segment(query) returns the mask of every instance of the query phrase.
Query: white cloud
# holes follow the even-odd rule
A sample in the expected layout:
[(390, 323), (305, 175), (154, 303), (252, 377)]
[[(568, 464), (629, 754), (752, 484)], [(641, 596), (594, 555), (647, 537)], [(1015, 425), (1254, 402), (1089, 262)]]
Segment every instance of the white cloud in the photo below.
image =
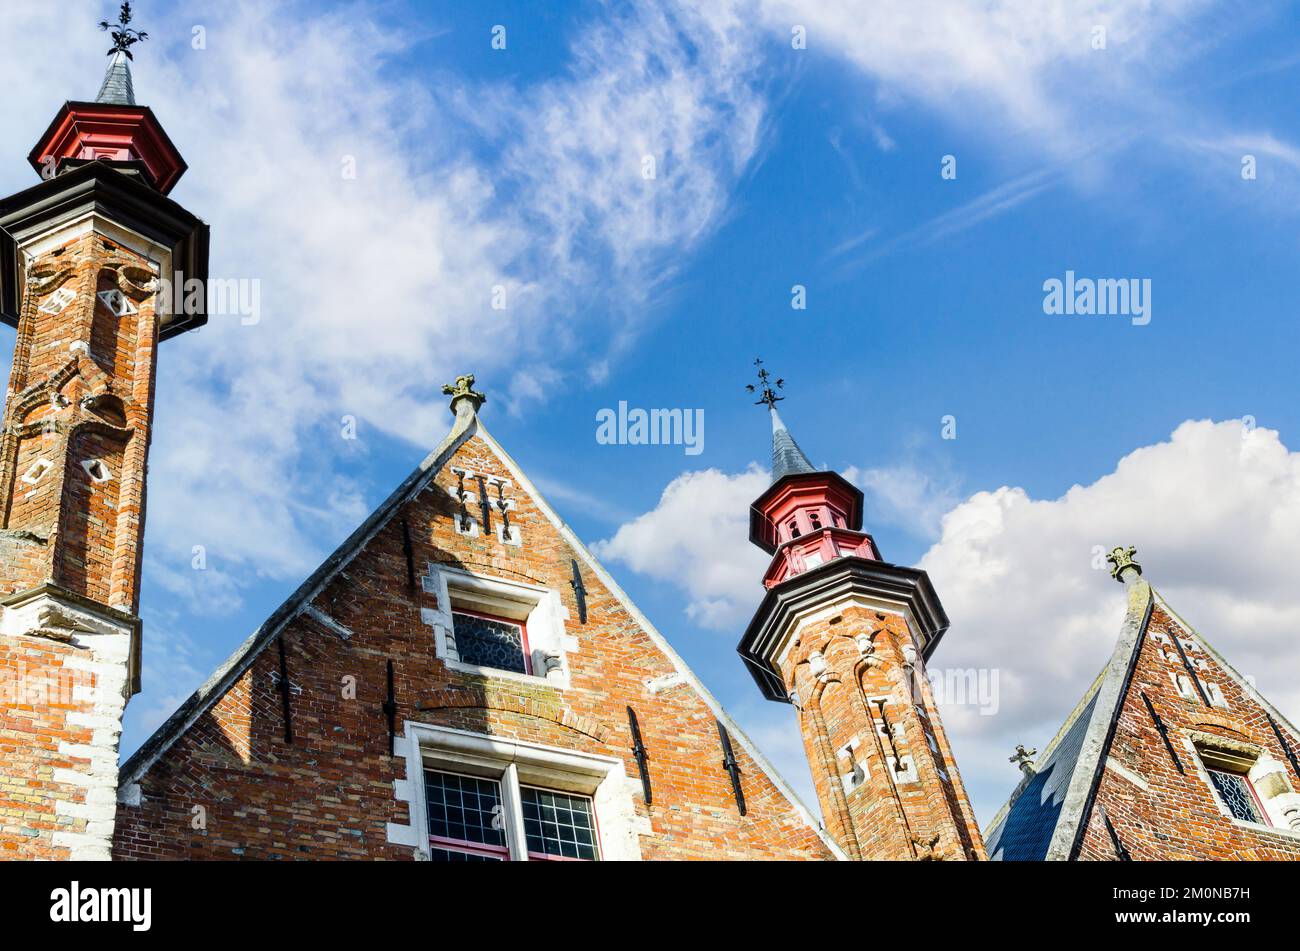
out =
[(1124, 605), (1122, 589), (1104, 569), (1094, 569), (1096, 550), (1133, 544), (1153, 586), (1244, 675), (1256, 677), (1261, 690), (1293, 718), (1300, 713), (1300, 591), (1294, 583), (1294, 566), (1300, 557), (1300, 453), (1289, 452), (1274, 431), (1259, 429), (1244, 434), (1240, 422), (1188, 421), (1168, 441), (1136, 450), (1121, 460), (1112, 473), (1053, 500), (1034, 500), (1022, 489), (1006, 487), (974, 495), (943, 518), (943, 535), (920, 563), (931, 575), (954, 624), (934, 657), (938, 668), (996, 668), (1000, 679), (999, 713), (983, 717), (971, 706), (948, 706), (943, 715), (982, 819), (988, 820), (1015, 783), (1018, 774), (1005, 760), (1018, 741), (1042, 748), (1108, 658), (1117, 638)]
[[(690, 598), (684, 610), (688, 618), (701, 627), (738, 634), (760, 601), (762, 575), (771, 558), (749, 541), (748, 507), (770, 484), (770, 474), (753, 462), (744, 472), (729, 474), (716, 469), (682, 473), (666, 487), (655, 508), (623, 524), (611, 538), (595, 545), (598, 556), (679, 588)], [(931, 473), (912, 463), (893, 467), (843, 470), (846, 478), (862, 487), (867, 501), (867, 529), (887, 522), (901, 527), (920, 538), (937, 538), (942, 515), (958, 502), (957, 479), (942, 466)]]
[(842, 472), (845, 478), (861, 487), (867, 498), (866, 524), (873, 527), (882, 524), (897, 525), (917, 537), (929, 540), (938, 536), (943, 516), (959, 501), (959, 480), (942, 465), (929, 472), (916, 464), (906, 463), (901, 465), (863, 469), (849, 467)]
[[(757, 0), (764, 20), (777, 34), (788, 38), (792, 23), (806, 26), (809, 56), (827, 48), (879, 81), (881, 99), (920, 102), (950, 117), (972, 125), (992, 121), (999, 130), (1010, 128), (1033, 133), (1041, 142), (1064, 148), (1084, 141), (1101, 117), (1089, 111), (1100, 101), (1123, 104), (1125, 113), (1107, 112), (1103, 122), (1123, 121), (1144, 104), (1132, 89), (1150, 88), (1153, 77), (1175, 51), (1191, 45), (1179, 42), (1192, 16), (1210, 6), (1209, 0), (1000, 0), (964, 4), (943, 0), (843, 0), (834, 4), (805, 0)], [(1105, 27), (1105, 50), (1093, 49), (1094, 27)]]
[(752, 612), (762, 593), (761, 578), (769, 559), (762, 551), (748, 542), (748, 506), (771, 484), (769, 474), (753, 463), (744, 473), (730, 475), (715, 469), (683, 473), (666, 487), (654, 509), (621, 526), (612, 538), (593, 545), (596, 555), (660, 581), (670, 582), (686, 592), (689, 602), (684, 610), (693, 621), (706, 628), (736, 632)]
[[(934, 658), (930, 671), (983, 671), (986, 690), (996, 684), (996, 695), (974, 695), (968, 704), (945, 704), (943, 718), (982, 821), (989, 820), (1019, 776), (1006, 759), (1019, 741), (1043, 748), (1114, 648), (1124, 610), (1123, 589), (1110, 578), (1100, 554), (1117, 545), (1136, 545), (1150, 581), (1181, 615), (1294, 720), (1300, 715), (1300, 589), (1294, 584), (1294, 567), (1300, 559), (1300, 453), (1288, 451), (1274, 430), (1244, 430), (1240, 422), (1187, 421), (1165, 442), (1137, 449), (1120, 460), (1112, 473), (1051, 500), (1034, 499), (1022, 488), (1004, 487), (971, 495), (941, 517), (942, 534), (923, 559), (953, 624)], [(766, 474), (755, 465), (743, 473), (691, 472), (674, 479), (654, 509), (620, 528), (612, 539), (597, 546), (597, 554), (685, 591), (688, 615), (702, 626), (738, 631), (758, 603), (765, 556), (747, 542), (747, 507), (767, 485)], [(926, 524), (943, 492), (917, 503), (925, 478), (901, 472), (858, 481), (875, 482), (877, 506), (894, 499), (906, 509), (901, 520)]]

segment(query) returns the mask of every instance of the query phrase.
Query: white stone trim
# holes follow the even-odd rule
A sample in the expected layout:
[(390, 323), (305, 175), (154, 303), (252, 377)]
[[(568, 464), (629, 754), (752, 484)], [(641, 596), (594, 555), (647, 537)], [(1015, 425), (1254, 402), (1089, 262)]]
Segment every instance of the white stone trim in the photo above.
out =
[(303, 608), (302, 613), (316, 621), (324, 627), (336, 634), (343, 640), (350, 640), (353, 632), (348, 628), (335, 620), (324, 612), (309, 604)]
[(113, 473), (106, 463), (100, 459), (96, 458), (81, 461), (81, 466), (93, 483), (99, 484), (111, 481), (113, 477)]
[(72, 240), (89, 233), (99, 234), (134, 252), (149, 261), (155, 268), (157, 273), (170, 277), (171, 265), (171, 252), (168, 248), (93, 211), (89, 211), (77, 220), (61, 223), (44, 232), (26, 238), (19, 246), (26, 257), (35, 258), (54, 250)]
[[(421, 608), (422, 621), (433, 628), (435, 653), (450, 669), (472, 674), (546, 684), (564, 689), (571, 683), (567, 657), (572, 639), (566, 635), (565, 622), (570, 615), (557, 591), (535, 584), (475, 574), (437, 562), (428, 562), (426, 573), (421, 580), (423, 590), (435, 595), (437, 608)], [(452, 612), (455, 606), (522, 621), (527, 625), (530, 669), (533, 673), (523, 674), (464, 663), (456, 650)]]
[(1205, 681), (1204, 686), (1206, 692), (1212, 706), (1222, 709), (1229, 709), (1229, 703), (1221, 688), (1218, 683)]
[(36, 485), (53, 467), (53, 463), (46, 459), (41, 458), (36, 460), (20, 478), (22, 482), (31, 485)]
[(1113, 759), (1112, 757), (1108, 757), (1105, 763), (1105, 768), (1112, 771), (1121, 777), (1144, 791), (1150, 791), (1150, 785), (1148, 781), (1135, 772), (1129, 769)]
[(394, 754), (405, 759), (406, 775), (395, 783), (394, 796), (408, 806), (409, 826), (390, 822), (387, 827), (388, 843), (417, 849), (417, 857), (426, 858), (429, 838), (423, 776), (425, 766), (497, 778), (502, 782), (507, 818), (507, 836), (513, 860), (527, 857), (517, 809), (510, 808), (510, 801), (519, 783), (592, 796), (602, 861), (640, 860), (639, 835), (649, 832), (638, 819), (633, 803), (632, 790), (621, 759), (559, 748), (406, 720), (402, 735), (394, 739)]
[(1195, 698), (1194, 688), (1190, 680), (1187, 675), (1178, 673), (1170, 670), (1169, 674), (1171, 681), (1177, 692), (1182, 698), (1190, 700)]
[(890, 754), (885, 754), (886, 768), (890, 770), (896, 784), (900, 785), (913, 784), (919, 782), (919, 777), (915, 762), (911, 754), (907, 754), (897, 758)]
[[(1291, 788), (1285, 766), (1274, 759), (1267, 750), (1255, 743), (1231, 740), (1197, 731), (1184, 730), (1182, 740), (1190, 753), (1200, 778), (1207, 788), (1218, 811), (1238, 827), (1300, 839), (1300, 797)], [(1201, 753), (1201, 747), (1226, 750), (1245, 756), (1255, 756), (1255, 762), (1247, 772), (1247, 776), (1271, 824), (1257, 823), (1236, 818), (1223, 801), (1210, 778)]]
[[(793, 622), (787, 626), (781, 645), (775, 654), (777, 666), (783, 666), (791, 650), (801, 642), (805, 628), (817, 624), (844, 612), (849, 607), (860, 607), (876, 613), (899, 617), (903, 619), (914, 646), (919, 650), (924, 647), (917, 635), (918, 625), (911, 611), (904, 605), (898, 602), (872, 598), (856, 592), (850, 592), (831, 602), (818, 604), (815, 609), (796, 614)], [(878, 633), (882, 625), (872, 620), (872, 634)]]
[(675, 671), (645, 680), (644, 684), (648, 692), (653, 695), (685, 683), (685, 679), (680, 672)]

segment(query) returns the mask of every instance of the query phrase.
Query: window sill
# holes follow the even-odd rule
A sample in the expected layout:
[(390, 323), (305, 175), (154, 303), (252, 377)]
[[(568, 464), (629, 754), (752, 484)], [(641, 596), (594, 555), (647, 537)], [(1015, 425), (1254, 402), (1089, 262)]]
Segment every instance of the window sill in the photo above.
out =
[(1300, 830), (1293, 830), (1287, 828), (1242, 820), (1233, 817), (1231, 820), (1234, 826), (1249, 831), (1279, 835), (1293, 840), (1300, 841)]
[(495, 678), (513, 680), (518, 682), (550, 687), (554, 689), (563, 689), (566, 685), (557, 681), (553, 681), (546, 677), (465, 663), (458, 660), (444, 659), (447, 668), (452, 671), (487, 678)]

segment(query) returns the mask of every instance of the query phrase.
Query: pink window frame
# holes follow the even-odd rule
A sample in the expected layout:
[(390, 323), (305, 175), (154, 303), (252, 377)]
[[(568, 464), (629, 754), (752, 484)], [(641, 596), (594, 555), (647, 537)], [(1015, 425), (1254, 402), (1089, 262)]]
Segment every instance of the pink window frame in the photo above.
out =
[(528, 861), (577, 862), (602, 861), (602, 855), (600, 841), (599, 821), (593, 797), (585, 795), (579, 795), (561, 790), (556, 790), (521, 783), (520, 788), (534, 789), (545, 792), (562, 792), (567, 795), (585, 799), (590, 805), (590, 813), (592, 818), (594, 843), (597, 854), (595, 859), (585, 859), (573, 857), (557, 856), (531, 851), (527, 851)]
[[(1249, 792), (1256, 806), (1257, 812), (1260, 818), (1260, 824), (1272, 827), (1272, 823), (1265, 808), (1262, 800), (1248, 774), (1210, 767), (1206, 765), (1207, 771), (1236, 776), (1241, 779)], [(1217, 789), (1213, 789), (1217, 798), (1220, 794)]]
[(490, 857), (503, 861), (510, 861), (509, 846), (493, 846), (448, 838), (429, 836), (429, 840), (431, 847), (457, 852)]
[[(510, 861), (508, 838), (506, 832), (507, 844), (502, 846), (495, 846), (447, 837), (429, 835), (430, 846), (446, 850), (493, 857), (505, 861)], [(428, 768), (435, 772), (466, 778), (493, 782), (497, 785), (500, 808), (504, 808), (505, 797), (501, 785), (501, 780), (483, 776), (475, 776), (450, 770)], [(425, 781), (422, 772), (420, 780)]]

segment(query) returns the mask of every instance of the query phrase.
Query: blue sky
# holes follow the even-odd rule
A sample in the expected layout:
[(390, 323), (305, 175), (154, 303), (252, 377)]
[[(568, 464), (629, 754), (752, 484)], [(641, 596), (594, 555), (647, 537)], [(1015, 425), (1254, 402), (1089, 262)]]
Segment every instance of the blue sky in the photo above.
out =
[[(813, 461), (846, 472), (868, 491), (868, 526), (888, 560), (930, 569), (955, 625), (934, 663), (1001, 671), (1002, 703), (993, 717), (959, 704), (944, 713), (981, 818), (987, 821), (1019, 775), (1005, 760), (1015, 742), (1043, 745), (1105, 659), (1118, 632), (1121, 591), (1091, 565), (1095, 545), (1138, 544), (1150, 580), (1295, 719), (1300, 712), (1300, 601), (1293, 574), (1300, 503), (1293, 294), (1300, 209), (1300, 36), (1288, 3), (999, 0), (977, 15), (937, 0), (803, 4), (787, 0), (720, 0), (703, 14), (684, 4), (390, 3), (136, 4), (151, 39), (137, 52), (136, 87), (186, 155), (191, 170), (173, 196), (213, 225), (213, 274), (259, 279), (264, 303), (256, 325), (223, 319), (164, 347), (151, 475), (145, 588), (146, 692), (130, 704), (123, 751), (131, 751), (419, 460), (450, 422), (439, 386), (457, 372), (477, 372), (488, 425), (640, 605), (802, 790), (807, 788), (792, 710), (762, 702), (732, 650), (759, 593), (763, 557), (744, 542), (744, 513), (767, 459), (769, 424), (744, 391), (758, 354), (789, 383), (783, 416)], [(57, 11), (22, 0), (0, 25), (13, 145), (0, 185), (11, 192), (32, 181), (23, 156), (63, 99), (92, 97), (103, 69), (102, 2), (70, 0)], [(596, 444), (595, 413), (620, 402), (704, 410), (705, 450)], [(1150, 279), (1152, 321), (1045, 315), (1043, 283), (1070, 270), (1085, 277)], [(209, 570), (189, 569), (194, 544), (206, 546)], [(338, 438), (343, 415), (358, 419), (358, 440)], [(957, 439), (939, 438), (944, 415), (956, 417)], [(807, 309), (791, 309), (792, 286), (806, 287)], [(488, 304), (496, 285), (508, 290), (505, 312)], [(943, 156), (956, 157), (956, 179), (940, 177)], [(496, 24), (506, 26), (506, 50), (490, 46)], [(806, 29), (806, 49), (790, 47), (794, 25)], [(43, 68), (56, 48), (67, 69)]]

